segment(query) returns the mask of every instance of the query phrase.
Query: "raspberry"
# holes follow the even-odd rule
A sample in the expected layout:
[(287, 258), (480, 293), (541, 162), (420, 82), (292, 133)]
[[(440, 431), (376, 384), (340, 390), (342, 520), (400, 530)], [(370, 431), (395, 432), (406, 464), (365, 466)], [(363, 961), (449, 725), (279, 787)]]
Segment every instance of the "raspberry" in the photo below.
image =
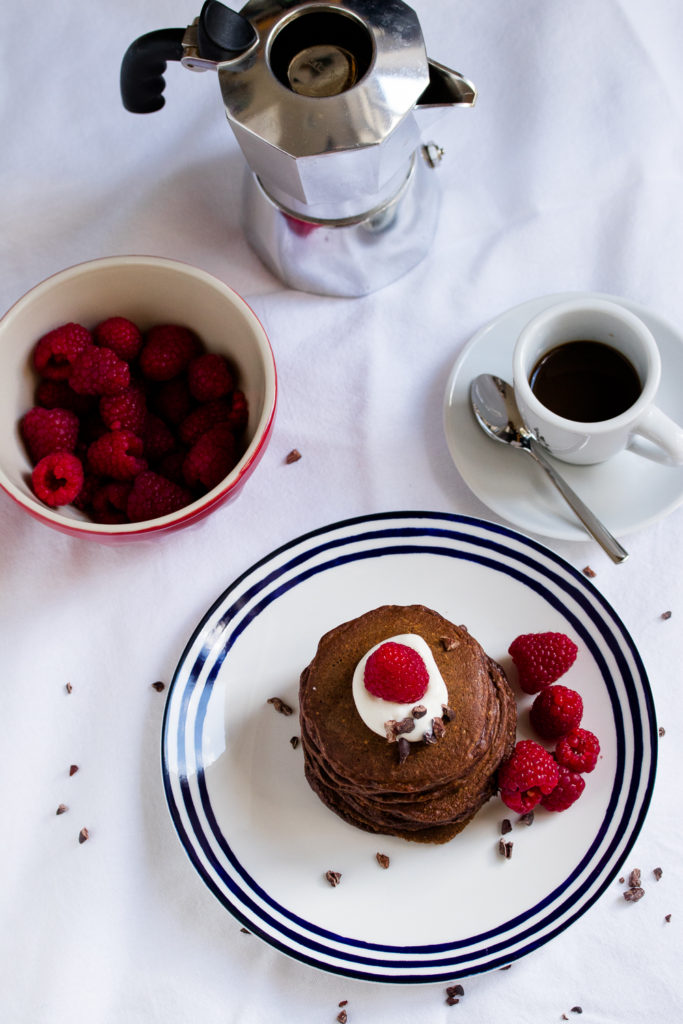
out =
[(519, 685), (528, 694), (536, 693), (562, 676), (574, 663), (578, 650), (576, 644), (564, 634), (553, 632), (520, 635), (513, 641), (508, 650), (518, 671)]
[(191, 359), (201, 353), (201, 344), (195, 334), (187, 328), (174, 325), (160, 325), (152, 328), (148, 333), (140, 353), (140, 369), (147, 378), (157, 381), (165, 381), (175, 377), (186, 369)]
[(512, 755), (500, 767), (498, 773), (498, 783), (502, 801), (511, 809), (519, 813), (525, 813), (532, 809), (541, 799), (551, 793), (558, 781), (558, 766), (550, 754), (539, 744), (532, 740), (523, 740), (517, 742)]
[(149, 404), (153, 411), (167, 423), (173, 425), (178, 425), (191, 411), (194, 405), (185, 377), (176, 377), (171, 380), (159, 383), (149, 398)]
[(58, 451), (74, 452), (78, 438), (79, 422), (77, 416), (71, 411), (59, 408), (47, 409), (37, 406), (29, 410), (20, 420), (20, 431), (32, 463), (36, 463), (46, 455)]
[(144, 392), (138, 384), (131, 384), (126, 390), (114, 395), (103, 395), (99, 401), (99, 414), (106, 427), (110, 430), (129, 430), (141, 437), (144, 428), (147, 412)]
[(542, 797), (541, 804), (547, 810), (560, 812), (571, 806), (581, 795), (585, 787), (585, 781), (581, 775), (562, 765), (558, 765), (558, 783), (550, 793)]
[(109, 482), (97, 488), (92, 495), (91, 506), (91, 514), (94, 521), (105, 524), (120, 524), (128, 522), (127, 510), (127, 502), (132, 486), (131, 482)]
[(94, 331), (94, 340), (97, 345), (111, 349), (122, 360), (130, 362), (137, 357), (142, 345), (142, 335), (135, 324), (123, 317), (112, 317), (97, 325)]
[(143, 443), (141, 439), (128, 430), (106, 432), (88, 447), (87, 459), (90, 470), (97, 475), (107, 476), (115, 480), (122, 481), (131, 479), (147, 468), (147, 464), (143, 457)]
[(185, 486), (185, 479), (182, 468), (187, 452), (185, 448), (178, 448), (163, 457), (155, 467), (156, 471), (162, 476), (183, 487)]
[(71, 503), (78, 495), (83, 485), (84, 475), (82, 463), (76, 456), (69, 452), (54, 452), (42, 458), (35, 467), (32, 474), (32, 484), (37, 497), (51, 507), (55, 507)]
[(130, 371), (127, 363), (122, 360), (110, 349), (102, 348), (92, 345), (81, 352), (74, 361), (69, 380), (70, 387), (79, 394), (92, 395), (114, 395), (127, 389), (130, 382)]
[(75, 508), (87, 514), (90, 514), (93, 499), (96, 492), (100, 487), (102, 483), (99, 477), (89, 473), (84, 466), (84, 479), (82, 488), (72, 502)]
[(175, 438), (171, 430), (161, 418), (150, 413), (147, 416), (142, 436), (145, 456), (150, 462), (155, 462), (163, 458), (175, 448), (176, 444)]
[(67, 409), (74, 412), (78, 415), (83, 415), (91, 410), (95, 400), (90, 396), (79, 395), (71, 388), (67, 380), (59, 380), (43, 379), (37, 385), (34, 396), (35, 404), (47, 409), (56, 408)]
[(127, 504), (127, 512), (130, 522), (138, 522), (173, 513), (191, 502), (194, 498), (190, 492), (158, 474), (148, 470), (139, 474), (135, 479)]
[(93, 340), (90, 332), (80, 325), (75, 323), (67, 323), (49, 332), (40, 338), (34, 349), (33, 360), (36, 371), (43, 377), (54, 380), (65, 380), (70, 376), (74, 362), (79, 354), (86, 348), (92, 346)]
[(209, 429), (219, 423), (230, 421), (231, 407), (227, 399), (218, 399), (202, 404), (192, 411), (181, 422), (178, 429), (180, 439), (184, 444), (192, 445)]
[(426, 691), (429, 681), (429, 675), (425, 663), (419, 654), (409, 646), (392, 641), (384, 643), (374, 651), (366, 661), (364, 673), (364, 684), (369, 693), (380, 698), (398, 703), (408, 703), (420, 700)]
[(538, 694), (533, 703), (530, 712), (530, 723), (537, 733), (544, 739), (552, 740), (560, 738), (578, 727), (583, 713), (583, 702), (581, 696), (575, 691), (560, 684), (556, 684), (547, 687)]
[(555, 751), (555, 758), (558, 763), (574, 772), (583, 773), (588, 773), (593, 771), (596, 765), (600, 751), (600, 745), (597, 737), (590, 731), (580, 728), (576, 728), (558, 741)]
[(248, 409), (246, 397), (242, 391), (234, 390), (231, 396), (231, 405), (228, 420), (233, 431), (237, 432), (241, 430), (246, 426), (248, 419)]
[(204, 402), (223, 397), (234, 390), (234, 378), (227, 359), (221, 355), (207, 352), (195, 358), (189, 363), (187, 375), (189, 389), (192, 396), (200, 402)]
[(185, 481), (191, 487), (202, 486), (208, 490), (212, 489), (229, 473), (236, 463), (235, 452), (235, 440), (228, 424), (218, 424), (204, 433), (192, 447), (184, 460), (182, 469)]

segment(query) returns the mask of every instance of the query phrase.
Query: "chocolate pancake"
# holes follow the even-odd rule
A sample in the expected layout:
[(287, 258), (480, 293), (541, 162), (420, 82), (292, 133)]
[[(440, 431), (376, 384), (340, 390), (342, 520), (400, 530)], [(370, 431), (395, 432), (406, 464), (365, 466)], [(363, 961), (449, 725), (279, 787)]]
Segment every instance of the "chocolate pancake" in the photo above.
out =
[[(515, 740), (517, 706), (504, 673), (463, 626), (457, 626), (425, 606), (384, 606), (373, 610), (323, 635), (314, 658), (300, 678), (300, 723), (307, 781), (323, 802), (346, 821), (364, 830), (424, 842), (444, 843), (460, 832), (496, 790), (495, 773), (500, 763), (511, 753)], [(370, 648), (393, 636), (407, 633), (420, 635), (429, 646), (446, 685), (452, 720), (446, 721), (442, 736), (435, 743), (409, 743), (410, 755), (400, 763), (396, 742), (389, 742), (366, 726), (358, 713), (351, 690), (354, 668)]]

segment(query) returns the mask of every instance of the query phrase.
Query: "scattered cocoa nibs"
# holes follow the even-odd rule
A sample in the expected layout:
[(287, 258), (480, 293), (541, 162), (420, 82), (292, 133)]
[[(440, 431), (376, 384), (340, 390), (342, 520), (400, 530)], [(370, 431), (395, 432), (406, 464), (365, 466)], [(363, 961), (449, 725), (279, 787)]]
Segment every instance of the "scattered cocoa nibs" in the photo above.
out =
[(641, 870), (638, 868), (634, 868), (629, 875), (628, 883), (631, 888), (639, 887), (641, 883)]
[(346, 1024), (348, 1017), (346, 1010), (342, 1008), (336, 1018), (336, 1019), (339, 1024)]
[(87, 828), (83, 827), (80, 831), (78, 836), (78, 840), (79, 844), (83, 844), (85, 842), (89, 839), (89, 832)]
[(298, 746), (300, 741), (298, 736), (292, 736), (289, 741), (293, 749), (296, 749)]
[(672, 915), (670, 914), (666, 914), (664, 920), (668, 923), (672, 922), (671, 921)]
[(426, 732), (423, 737), (423, 743), (426, 745), (432, 745), (437, 742), (436, 737), (430, 732)]
[(665, 728), (660, 726), (658, 730), (658, 734), (660, 738), (664, 736), (665, 734)]
[(445, 1001), (447, 1005), (455, 1005), (459, 1003), (459, 998), (454, 996), (448, 995), (450, 996), (447, 996)]
[(668, 610), (661, 613), (661, 617), (663, 620), (667, 620), (671, 618), (673, 613), (669, 610)]
[(432, 720), (432, 731), (434, 736), (437, 740), (443, 737), (445, 733), (445, 726), (442, 719), (437, 717)]
[(332, 887), (335, 887), (339, 885), (342, 876), (340, 872), (329, 870), (325, 874), (325, 878)]
[(625, 883), (625, 879), (622, 875), (618, 880), (619, 884), (623, 884)]
[(413, 731), (415, 727), (414, 719), (409, 716), (401, 721), (390, 719), (384, 723), (384, 727), (387, 740), (390, 743), (396, 742), (400, 735)]
[(635, 886), (624, 891), (623, 896), (627, 902), (636, 902), (643, 898), (645, 894), (643, 887)]
[(293, 709), (279, 697), (272, 697), (267, 700), (267, 703), (273, 706), (277, 712), (286, 716), (290, 716), (293, 712)]
[(440, 638), (441, 645), (445, 651), (451, 651), (455, 649), (459, 646), (460, 642), (457, 638), (444, 636)]
[(567, 1015), (563, 1013), (561, 1017), (561, 1020), (568, 1021), (569, 1019)]
[(591, 578), (595, 578), (596, 573), (591, 567), (587, 565), (583, 569), (582, 571), (586, 577)]
[(513, 845), (514, 845), (512, 841), (506, 841), (501, 838), (498, 843), (498, 853), (506, 859), (510, 859), (512, 857)]
[(158, 692), (162, 692), (165, 688), (165, 683), (159, 680), (152, 683), (152, 688)]
[(61, 815), (64, 813), (68, 810), (68, 806), (62, 803), (60, 803), (57, 808), (55, 813), (57, 814), (55, 815)]
[(451, 708), (445, 705), (442, 705), (443, 714), (442, 716), (444, 721), (449, 722), (455, 720), (456, 716), (456, 712)]
[(419, 719), (425, 716), (427, 712), (427, 709), (425, 705), (417, 705), (412, 709), (411, 714), (414, 719)]
[(508, 964), (500, 968), (501, 971), (506, 971), (511, 969), (512, 965), (513, 964)]
[(519, 822), (530, 828), (534, 821), (534, 811), (532, 810), (525, 813), (518, 818)]
[(399, 764), (404, 764), (410, 753), (410, 742), (402, 736), (397, 740), (399, 760)]
[(582, 1007), (577, 1005), (571, 1008), (571, 1012), (574, 1013), (581, 1014), (584, 1012), (583, 1011)]
[(241, 927), (240, 930), (241, 933), (249, 935), (250, 934), (249, 930), (244, 927)]
[(300, 460), (302, 456), (298, 449), (294, 448), (287, 455), (285, 459), (285, 464), (291, 464)]
[(341, 1000), (338, 1004), (339, 1007), (343, 1007), (347, 1005), (348, 1005), (348, 1000), (344, 999), (345, 1000)]
[(653, 869), (653, 875), (656, 881), (659, 881), (663, 875), (663, 871), (661, 867), (657, 867)]
[(396, 736), (411, 732), (415, 729), (415, 724), (414, 720), (410, 715), (404, 719), (395, 723), (396, 727)]
[(512, 830), (513, 826), (509, 818), (504, 818), (501, 823), (500, 831), (502, 835), (508, 834)]
[(446, 992), (448, 996), (464, 996), (464, 987), (460, 984), (455, 984), (457, 985), (447, 987)]
[(71, 682), (67, 682), (65, 685), (65, 689), (67, 694), (71, 694), (73, 689)]
[(74, 775), (79, 770), (79, 766), (75, 764), (71, 764), (69, 768), (69, 775), (70, 777)]
[(381, 868), (386, 870), (390, 865), (390, 859), (388, 855), (379, 852), (375, 854), (377, 862)]

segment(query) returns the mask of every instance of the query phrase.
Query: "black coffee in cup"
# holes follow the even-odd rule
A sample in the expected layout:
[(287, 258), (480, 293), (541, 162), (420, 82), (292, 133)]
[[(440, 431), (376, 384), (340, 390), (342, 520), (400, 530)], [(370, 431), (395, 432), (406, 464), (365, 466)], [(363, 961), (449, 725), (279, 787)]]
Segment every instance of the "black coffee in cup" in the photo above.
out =
[(538, 360), (529, 377), (529, 384), (535, 396), (547, 409), (564, 418), (581, 422), (594, 423), (614, 418), (629, 409), (639, 397), (642, 387), (637, 371), (627, 357), (610, 345), (593, 340), (581, 339), (565, 342), (552, 348)]

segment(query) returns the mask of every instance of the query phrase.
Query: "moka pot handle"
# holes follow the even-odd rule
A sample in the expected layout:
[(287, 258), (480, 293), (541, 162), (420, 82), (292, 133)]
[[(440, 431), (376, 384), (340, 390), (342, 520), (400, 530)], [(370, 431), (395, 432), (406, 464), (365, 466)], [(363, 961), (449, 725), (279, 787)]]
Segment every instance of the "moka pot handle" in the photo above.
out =
[[(124, 107), (133, 113), (149, 113), (161, 109), (165, 102), (163, 95), (165, 84), (163, 76), (168, 61), (181, 61), (184, 55), (183, 43), (187, 29), (170, 28), (154, 31), (140, 37), (130, 45), (123, 58), (120, 76), (121, 95)], [(237, 58), (257, 42), (258, 38), (250, 20), (216, 0), (205, 0), (197, 22), (196, 39), (198, 57), (215, 64)]]
[(184, 28), (168, 28), (150, 32), (136, 39), (128, 48), (122, 60), (120, 76), (120, 86), (123, 105), (129, 111), (135, 113), (150, 113), (161, 109), (165, 102), (164, 94), (165, 82), (163, 75), (168, 61), (180, 61), (183, 55), (182, 43), (185, 33)]

